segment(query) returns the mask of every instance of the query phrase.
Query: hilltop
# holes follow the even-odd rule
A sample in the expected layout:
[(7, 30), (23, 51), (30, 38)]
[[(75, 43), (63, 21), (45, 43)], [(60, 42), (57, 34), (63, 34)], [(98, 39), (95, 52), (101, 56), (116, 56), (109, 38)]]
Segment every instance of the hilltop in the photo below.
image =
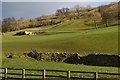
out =
[[(113, 25), (114, 22), (118, 22), (116, 21), (117, 19), (115, 18), (119, 18), (117, 17), (118, 13), (118, 3), (113, 3), (113, 4), (101, 6), (99, 7), (93, 8), (77, 6), (72, 10), (71, 10), (68, 8), (62, 8), (57, 10), (55, 14), (46, 16), (36, 17), (38, 18), (27, 19), (27, 20), (23, 18), (21, 18), (17, 20), (16, 20), (13, 18), (7, 18), (3, 20), (2, 31), (3, 32), (9, 32), (13, 31), (20, 30), (28, 28), (33, 28), (45, 26), (49, 26), (54, 25), (65, 22), (66, 21), (68, 21), (80, 19), (87, 19), (83, 22), (87, 25), (93, 25), (91, 26), (100, 25), (104, 23), (102, 22), (106, 22), (104, 18), (102, 17), (104, 17), (110, 21), (109, 24), (109, 25)], [(111, 21), (110, 18), (111, 20), (111, 18), (116, 20)], [(107, 13), (110, 12), (112, 13)], [(108, 14), (110, 15), (105, 15)], [(112, 14), (112, 18), (111, 16)], [(97, 29), (97, 26), (96, 27)]]

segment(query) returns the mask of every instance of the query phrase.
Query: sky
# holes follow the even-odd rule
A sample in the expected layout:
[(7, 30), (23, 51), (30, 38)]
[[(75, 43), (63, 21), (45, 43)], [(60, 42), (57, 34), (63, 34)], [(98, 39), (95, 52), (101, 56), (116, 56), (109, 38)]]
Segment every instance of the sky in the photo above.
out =
[(2, 2), (0, 0), (0, 22), (2, 19)]
[(71, 8), (75, 6), (75, 5), (79, 5), (84, 6), (91, 5), (93, 7), (97, 7), (97, 6), (110, 4), (110, 2), (2, 2), (2, 18), (13, 17), (15, 17), (17, 19), (22, 17), (26, 19), (28, 19), (42, 16), (43, 15), (47, 15), (54, 14), (58, 8), (59, 9), (65, 7)]
[(120, 0), (2, 0), (2, 2), (115, 2)]

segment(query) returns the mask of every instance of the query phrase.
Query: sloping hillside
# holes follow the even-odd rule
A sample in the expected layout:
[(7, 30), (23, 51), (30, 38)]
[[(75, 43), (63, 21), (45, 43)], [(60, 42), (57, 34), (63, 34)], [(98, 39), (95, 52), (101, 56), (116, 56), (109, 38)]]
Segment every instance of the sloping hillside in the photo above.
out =
[[(101, 20), (101, 15), (99, 11), (99, 7), (95, 8), (90, 8), (84, 9), (80, 10), (82, 9), (77, 9), (76, 7), (76, 9), (71, 11), (71, 10), (65, 12), (53, 14), (54, 15), (43, 16), (39, 17), (26, 20), (23, 18), (21, 18), (15, 21), (14, 18), (7, 18), (3, 20), (2, 31), (5, 32), (9, 32), (23, 29), (30, 28), (42, 27), (43, 26), (54, 25), (58, 24), (62, 22), (73, 20), (82, 19), (87, 19), (89, 20), (85, 22), (87, 23), (85, 24), (90, 25), (100, 24)], [(101, 10), (104, 10), (107, 6), (107, 9), (110, 9), (110, 11), (107, 11), (113, 13), (114, 15), (115, 11), (119, 11), (117, 10), (118, 8), (118, 3), (116, 3), (112, 4), (103, 6), (100, 7), (104, 9)], [(118, 16), (116, 13), (115, 16)]]
[[(32, 49), (35, 49), (44, 52), (72, 52), (74, 53), (78, 52), (79, 54), (84, 55), (92, 53), (104, 53), (113, 54), (117, 54), (117, 36), (118, 31), (117, 30), (117, 26), (115, 26), (107, 28), (101, 28), (97, 30), (93, 27), (86, 26), (81, 22), (84, 20), (76, 20), (75, 22), (73, 21), (69, 21), (59, 25), (54, 28), (53, 28), (46, 30), (45, 29), (46, 33), (39, 34), (35, 35), (25, 36), (13, 36), (13, 33), (8, 33), (11, 35), (7, 35), (3, 36), (3, 54), (8, 54), (12, 53), (14, 54), (19, 53), (23, 54), (24, 52), (29, 51)], [(36, 32), (35, 28), (34, 30), (33, 28), (33, 32)], [(40, 29), (38, 28), (37, 28), (38, 30)], [(82, 26), (83, 24), (84, 26)]]
[[(114, 20), (113, 22), (109, 22), (111, 23), (109, 27), (105, 27), (105, 24), (100, 22), (97, 22), (97, 25), (98, 29), (96, 29), (96, 27), (94, 23), (94, 19), (93, 21), (89, 21), (92, 19), (88, 17), (90, 15), (87, 15), (98, 11), (98, 8), (93, 8), (91, 9), (86, 9), (81, 12), (84, 13), (85, 16), (83, 16), (78, 19), (66, 20), (68, 18), (64, 18), (64, 22), (62, 22), (58, 24), (41, 26), (24, 29), (21, 30), (4, 33), (3, 38), (3, 54), (15, 54), (19, 53), (22, 54), (27, 51), (31, 51), (29, 50), (34, 49), (44, 52), (71, 52), (76, 53), (76, 52), (82, 55), (84, 55), (92, 53), (101, 53), (114, 54), (118, 54), (118, 45), (117, 47), (118, 41), (118, 27), (117, 29), (118, 24), (118, 20)], [(20, 32), (21, 31), (30, 31), (37, 34), (26, 36), (27, 35), (19, 36), (13, 36), (16, 32)], [(45, 16), (38, 18), (34, 18), (34, 20), (38, 19), (44, 21), (46, 21), (52, 19), (58, 19), (55, 17), (56, 15), (51, 15), (49, 16)], [(114, 3), (116, 4), (106, 5), (109, 7), (113, 8), (118, 4)], [(24, 23), (22, 24), (26, 24), (28, 23)], [(71, 12), (74, 13), (74, 12), (75, 11)], [(45, 32), (43, 33), (40, 32)], [(103, 5), (102, 7), (104, 7)], [(54, 16), (54, 18), (52, 17)], [(26, 19), (25, 21), (27, 21)], [(36, 24), (36, 21), (35, 22)]]

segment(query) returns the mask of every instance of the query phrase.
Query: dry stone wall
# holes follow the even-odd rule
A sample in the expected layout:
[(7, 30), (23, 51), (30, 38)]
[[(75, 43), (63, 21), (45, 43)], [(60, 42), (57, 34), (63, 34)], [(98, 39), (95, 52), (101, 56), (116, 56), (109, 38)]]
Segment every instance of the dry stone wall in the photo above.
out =
[(35, 51), (34, 51), (27, 53), (27, 56), (34, 58), (41, 61), (49, 61), (60, 62), (64, 62), (64, 60), (66, 60), (68, 58), (73, 56), (73, 59), (80, 56), (78, 55), (80, 54), (75, 53), (77, 54), (65, 53), (58, 53), (60, 52), (54, 53), (43, 53)]
[(107, 66), (120, 67), (120, 56), (118, 55), (114, 55), (100, 54), (90, 54), (86, 56), (81, 56), (77, 53), (72, 54), (74, 53), (57, 53), (59, 52), (55, 53), (46, 53), (38, 52), (34, 50), (35, 51), (30, 52), (26, 54), (28, 56), (37, 59), (35, 60), (46, 61), (50, 61), (59, 62), (63, 62), (73, 64), (81, 64), (86, 65), (101, 66)]

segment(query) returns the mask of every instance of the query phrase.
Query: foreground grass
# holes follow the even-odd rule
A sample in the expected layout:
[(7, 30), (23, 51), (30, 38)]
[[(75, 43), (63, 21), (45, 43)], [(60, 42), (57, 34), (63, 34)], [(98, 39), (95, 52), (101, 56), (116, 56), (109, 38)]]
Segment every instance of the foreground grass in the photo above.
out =
[[(29, 58), (19, 58), (15, 57), (17, 58), (11, 58), (3, 59), (3, 63), (2, 64), (3, 68), (19, 68), (24, 69), (22, 68), (27, 69), (43, 69), (58, 70), (65, 70), (69, 71), (67, 70), (74, 71), (78, 71), (93, 72), (101, 72), (114, 73), (118, 73), (118, 69), (120, 68), (114, 67), (109, 67), (93, 66), (82, 65), (70, 64), (63, 63), (49, 62), (43, 62), (39, 61)], [(82, 78), (89, 78), (87, 77), (92, 78), (93, 76), (93, 74), (85, 74), (75, 73), (70, 75), (78, 77), (79, 76)], [(61, 75), (65, 76), (67, 74), (63, 72), (64, 73), (53, 72), (49, 72), (46, 74), (53, 75)], [(101, 75), (98, 77), (103, 78), (116, 78), (119, 76), (113, 76)], [(39, 72), (32, 71), (28, 71), (25, 73), (29, 74), (27, 73), (32, 74), (42, 74), (41, 72), (37, 73)], [(15, 71), (7, 71), (10, 72), (15, 73)], [(17, 73), (21, 73), (21, 70), (20, 72), (16, 71)]]
[[(118, 72), (118, 68), (116, 67), (103, 67), (105, 66), (101, 67), (97, 66), (92, 66), (78, 65), (68, 64), (64, 63), (52, 62), (43, 62), (39, 61), (29, 58), (19, 58), (15, 57), (17, 58), (4, 58), (2, 62), (2, 65), (5, 69), (5, 67), (14, 68), (23, 68), (28, 69), (26, 68), (31, 69), (46, 69), (61, 70), (66, 70), (81, 71), (87, 71), (94, 72), (92, 71), (99, 72)], [(53, 67), (54, 65), (54, 69)]]

